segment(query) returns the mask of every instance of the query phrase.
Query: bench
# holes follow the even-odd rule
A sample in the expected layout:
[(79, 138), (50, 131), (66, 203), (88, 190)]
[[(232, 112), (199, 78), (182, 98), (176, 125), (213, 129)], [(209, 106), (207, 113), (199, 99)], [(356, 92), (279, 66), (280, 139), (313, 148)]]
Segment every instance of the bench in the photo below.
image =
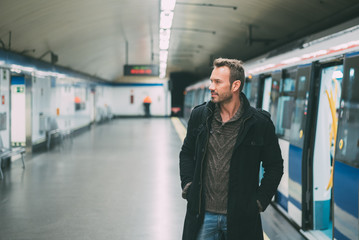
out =
[(47, 150), (50, 150), (51, 144), (51, 140), (56, 138), (59, 137), (60, 139), (61, 144), (63, 144), (63, 141), (68, 138), (72, 140), (72, 132), (71, 130), (67, 130), (56, 129), (49, 131), (46, 133), (47, 137), (47, 142), (46, 147), (47, 145)]
[(0, 137), (0, 178), (3, 179), (4, 177), (1, 166), (2, 166), (2, 161), (13, 156), (20, 155), (22, 160), (23, 168), (25, 168), (24, 157), (24, 155), (26, 151), (25, 149), (21, 147), (19, 148), (4, 148), (1, 136)]

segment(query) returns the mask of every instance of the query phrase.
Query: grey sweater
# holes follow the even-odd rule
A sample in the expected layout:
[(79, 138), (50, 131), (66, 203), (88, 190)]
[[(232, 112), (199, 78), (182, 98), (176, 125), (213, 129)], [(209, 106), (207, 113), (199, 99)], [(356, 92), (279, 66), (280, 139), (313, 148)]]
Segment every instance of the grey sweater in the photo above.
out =
[(214, 116), (211, 125), (211, 129), (206, 157), (204, 175), (205, 210), (210, 212), (222, 214), (227, 214), (228, 187), (230, 162), (242, 119), (241, 117), (242, 113), (242, 108), (240, 107), (234, 116), (228, 121), (223, 124), (218, 104), (217, 103), (214, 112)]

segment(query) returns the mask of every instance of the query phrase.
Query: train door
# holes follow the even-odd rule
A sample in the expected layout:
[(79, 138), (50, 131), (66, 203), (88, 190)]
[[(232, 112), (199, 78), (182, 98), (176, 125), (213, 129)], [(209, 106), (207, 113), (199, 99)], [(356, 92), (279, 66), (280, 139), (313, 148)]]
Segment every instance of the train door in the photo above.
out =
[[(272, 79), (271, 75), (262, 75), (261, 78), (261, 87), (262, 91), (261, 102), (262, 102), (260, 108), (261, 108), (266, 111), (269, 112), (270, 104), (271, 98), (270, 100), (271, 95)], [(260, 166), (259, 177), (260, 182), (263, 177), (264, 173), (264, 169), (262, 166), (262, 162)], [(259, 104), (260, 103), (256, 104), (259, 105)]]
[(314, 135), (314, 145), (312, 159), (312, 179), (313, 183), (312, 190), (312, 208), (313, 215), (312, 224), (313, 230), (319, 230), (330, 238), (332, 237), (332, 230), (331, 215), (332, 203), (331, 199), (332, 194), (330, 180), (334, 155), (335, 144), (335, 140), (337, 132), (337, 113), (339, 109), (339, 103), (341, 96), (341, 90), (343, 74), (343, 66), (341, 62), (339, 63), (334, 62), (332, 63), (324, 64), (319, 68), (320, 73), (318, 97), (318, 106), (315, 110), (317, 115), (316, 119), (313, 123), (315, 127)]
[(31, 109), (32, 104), (31, 87), (32, 83), (31, 81), (31, 77), (22, 75), (18, 75), (14, 76), (11, 76), (11, 108), (10, 106), (11, 116), (10, 120), (11, 122), (11, 147), (26, 147), (26, 150), (28, 153), (32, 151), (32, 107)]
[(282, 71), (279, 70), (272, 73), (271, 76), (272, 80), (271, 81), (271, 89), (270, 94), (269, 111), (271, 115), (271, 118), (274, 124), (276, 123), (277, 115), (278, 102), (280, 89), (280, 82), (282, 78)]
[(272, 85), (272, 78), (269, 74), (269, 76), (264, 76), (263, 79), (263, 89), (262, 104), (261, 108), (264, 110), (269, 112), (270, 104), (271, 91)]
[(358, 203), (359, 181), (359, 93), (359, 53), (347, 55), (344, 60), (344, 69), (342, 89), (342, 94), (340, 104), (337, 138), (335, 149), (334, 182), (334, 211), (333, 217), (334, 225), (334, 238), (347, 240), (352, 239), (359, 239)]
[(296, 77), (296, 67), (291, 69), (286, 69), (281, 72), (277, 72), (272, 75), (272, 92), (273, 104), (271, 104), (271, 114), (276, 117), (272, 119), (275, 124), (276, 128), (276, 132), (281, 150), (283, 159), (284, 173), (280, 184), (278, 188), (277, 197), (277, 201), (280, 206), (288, 213), (289, 193), (289, 146), (291, 122), (293, 104), (294, 100), (294, 96)]
[(295, 222), (298, 226), (302, 227), (306, 218), (303, 214), (306, 214), (309, 209), (305, 203), (306, 199), (303, 195), (307, 194), (308, 177), (307, 170), (308, 169), (307, 162), (303, 156), (306, 156), (305, 140), (308, 130), (306, 129), (307, 123), (308, 106), (309, 96), (309, 84), (311, 76), (311, 65), (302, 65), (297, 68), (295, 93), (292, 105), (292, 115), (289, 138), (288, 167), (288, 175), (289, 179), (288, 184), (288, 214)]

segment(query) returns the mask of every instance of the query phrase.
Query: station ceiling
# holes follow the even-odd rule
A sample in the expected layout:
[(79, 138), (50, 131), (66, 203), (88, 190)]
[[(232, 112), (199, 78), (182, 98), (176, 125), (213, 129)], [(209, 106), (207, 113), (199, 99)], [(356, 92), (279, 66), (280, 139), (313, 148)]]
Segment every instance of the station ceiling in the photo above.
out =
[[(52, 53), (58, 57), (56, 65), (66, 67), (110, 81), (117, 81), (123, 77), (123, 65), (128, 64), (159, 64), (160, 0), (18, 0), (0, 0), (0, 47), (28, 56), (50, 62)], [(208, 74), (212, 59), (216, 57), (225, 57), (246, 60), (254, 57), (299, 38), (319, 31), (359, 16), (359, 0), (305, 0), (301, 1), (273, 0), (178, 0), (175, 7), (168, 53), (167, 70), (167, 78), (170, 72), (192, 72), (202, 76)]]

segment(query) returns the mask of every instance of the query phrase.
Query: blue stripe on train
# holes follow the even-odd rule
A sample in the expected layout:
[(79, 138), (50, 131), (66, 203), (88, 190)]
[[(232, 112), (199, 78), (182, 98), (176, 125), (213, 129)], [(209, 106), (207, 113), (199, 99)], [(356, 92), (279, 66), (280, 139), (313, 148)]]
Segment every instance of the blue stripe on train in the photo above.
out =
[(288, 198), (280, 192), (278, 191), (277, 190), (277, 195), (276, 199), (278, 204), (284, 209), (288, 212)]
[[(342, 210), (358, 219), (358, 198), (359, 176), (359, 169), (350, 166), (341, 162), (337, 161), (335, 162), (334, 177), (334, 200), (336, 205)], [(344, 235), (345, 229), (341, 229), (336, 225), (334, 220), (334, 237), (337, 239), (345, 239), (343, 240), (350, 239)], [(343, 222), (344, 226), (346, 225), (346, 222)], [(341, 220), (345, 221), (345, 217)], [(334, 216), (336, 213), (334, 210)], [(348, 225), (350, 225), (347, 221)]]
[(351, 239), (342, 234), (342, 233), (335, 228), (334, 229), (334, 235), (335, 239), (344, 240), (351, 240)]
[(340, 208), (354, 216), (358, 219), (358, 196), (359, 174), (359, 169), (357, 169), (341, 162), (337, 161), (335, 162), (334, 177), (334, 198), (335, 202)]
[[(295, 182), (301, 186), (302, 187), (302, 159), (303, 149), (294, 145), (290, 144), (289, 149), (289, 158), (288, 165), (289, 177), (291, 181)], [(300, 199), (295, 199), (295, 196), (291, 196), (291, 194), (290, 193), (294, 191), (294, 192), (299, 190), (297, 189), (291, 189), (292, 187), (289, 181), (289, 201), (300, 210), (302, 209), (301, 199), (302, 191), (301, 193), (302, 188), (301, 187), (300, 190)]]
[(289, 178), (294, 181), (302, 185), (302, 155), (303, 151), (302, 148), (300, 148), (291, 144), (290, 143), (289, 152)]
[(300, 210), (302, 210), (302, 206), (300, 202), (299, 202), (295, 199), (293, 197), (289, 196), (289, 201)]

